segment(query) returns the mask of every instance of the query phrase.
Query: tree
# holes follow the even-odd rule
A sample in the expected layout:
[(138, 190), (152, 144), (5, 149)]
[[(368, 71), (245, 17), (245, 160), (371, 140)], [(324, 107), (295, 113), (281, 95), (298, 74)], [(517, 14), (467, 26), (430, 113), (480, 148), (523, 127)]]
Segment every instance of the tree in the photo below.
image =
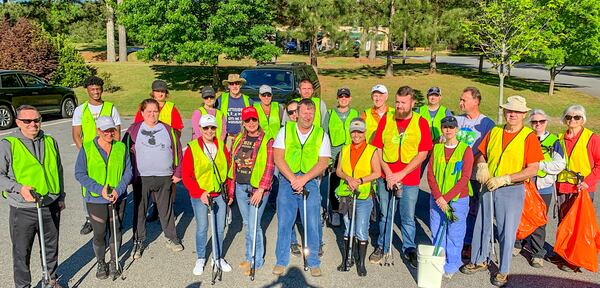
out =
[(384, 15), (387, 10), (386, 1), (384, 0), (356, 0), (355, 6), (351, 11), (352, 16), (351, 17), (355, 26), (362, 27), (363, 31), (361, 38), (361, 45), (360, 54), (364, 55), (367, 48), (366, 43), (370, 43), (368, 54), (368, 58), (370, 61), (374, 61), (376, 56), (376, 46), (377, 36), (379, 32), (379, 27), (386, 26), (387, 22), (385, 18), (381, 17), (375, 17), (372, 15)]
[[(386, 59), (386, 76), (391, 77), (392, 77), (394, 72), (392, 56), (393, 50), (393, 33), (388, 33), (388, 45)], [(390, 0), (389, 5), (389, 13), (388, 18), (389, 20), (388, 25), (390, 32), (391, 32), (392, 29), (391, 29), (393, 22), (395, 11), (394, 0)]]
[(115, 62), (116, 58), (115, 51), (115, 43), (114, 32), (115, 28), (114, 23), (114, 15), (115, 13), (111, 1), (105, 1), (106, 9), (106, 45), (107, 57), (106, 62)]
[[(124, 25), (121, 23), (119, 23), (118, 28), (118, 32), (119, 52), (119, 62), (126, 62), (128, 58), (127, 49), (127, 44), (126, 31)], [(123, 1), (124, 0), (117, 0), (117, 5), (121, 5)]]
[[(493, 65), (499, 75), (499, 105), (503, 104), (504, 80), (508, 74), (510, 68), (524, 57), (532, 54), (542, 46), (544, 36), (542, 32), (547, 31), (549, 22), (553, 17), (560, 0), (550, 0), (543, 3), (533, 0), (491, 0), (485, 1), (481, 0), (477, 2), (478, 8), (476, 17), (471, 17), (464, 25), (466, 38), (471, 39), (473, 44), (478, 47)], [(498, 109), (498, 123), (502, 123), (502, 108)]]

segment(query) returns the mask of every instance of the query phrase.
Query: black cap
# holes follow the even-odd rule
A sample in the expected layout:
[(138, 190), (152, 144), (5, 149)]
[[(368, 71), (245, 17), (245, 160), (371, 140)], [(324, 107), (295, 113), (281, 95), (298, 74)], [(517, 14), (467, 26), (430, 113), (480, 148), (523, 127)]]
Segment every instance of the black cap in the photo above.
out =
[(154, 80), (152, 84), (152, 91), (168, 91), (167, 87), (167, 83), (165, 81), (161, 80)]
[(453, 116), (445, 116), (441, 121), (441, 127), (450, 126), (454, 127), (458, 127), (457, 119)]
[(202, 98), (215, 97), (215, 93), (214, 89), (210, 86), (204, 86), (201, 91), (201, 94)]
[(350, 89), (346, 87), (342, 87), (337, 90), (337, 95), (338, 97), (342, 95), (346, 95), (350, 96), (351, 95), (350, 90)]
[(427, 92), (427, 96), (429, 96), (433, 94), (440, 95), (441, 97), (441, 89), (439, 87), (435, 86), (430, 88), (429, 88)]

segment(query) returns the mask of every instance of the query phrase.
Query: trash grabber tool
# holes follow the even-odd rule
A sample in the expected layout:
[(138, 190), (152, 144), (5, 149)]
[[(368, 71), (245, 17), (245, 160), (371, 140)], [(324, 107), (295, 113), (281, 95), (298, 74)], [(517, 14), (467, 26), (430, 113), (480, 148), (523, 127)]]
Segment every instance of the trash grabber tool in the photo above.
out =
[(398, 183), (394, 186), (395, 190), (394, 192), (393, 190), (391, 194), (390, 192), (391, 202), (390, 200), (392, 207), (390, 218), (390, 236), (387, 240), (389, 243), (388, 248), (389, 246), (389, 251), (385, 254), (384, 259), (384, 264), (382, 265), (387, 266), (394, 265), (394, 261), (392, 249), (393, 229), (395, 215), (396, 201), (396, 195), (402, 195), (402, 187), (400, 183)]
[(113, 231), (112, 229), (115, 251), (114, 249), (115, 257), (115, 263), (117, 272), (113, 277), (113, 281), (114, 281), (120, 276), (122, 280), (125, 280), (125, 276), (123, 274), (119, 259), (119, 248), (117, 238), (117, 216), (116, 209), (114, 204), (110, 204), (111, 211), (112, 215), (112, 219)]
[(349, 271), (350, 267), (351, 262), (352, 264), (353, 246), (353, 242), (354, 238), (356, 221), (355, 222), (356, 212), (356, 205), (357, 197), (358, 193), (356, 189), (352, 191), (353, 197), (353, 203), (350, 222), (349, 243), (348, 249), (346, 252), (344, 266), (344, 271)]
[(43, 222), (42, 209), (43, 196), (39, 194), (33, 189), (29, 191), (31, 195), (35, 200), (36, 205), (38, 220), (38, 224), (40, 245), (42, 262), (42, 287), (50, 287), (50, 277), (47, 264), (45, 244), (45, 234)]
[(254, 281), (255, 277), (256, 267), (256, 247), (258, 219), (258, 213), (260, 202), (254, 207), (254, 225), (253, 232), (252, 253), (251, 263), (250, 274), (250, 281)]
[(213, 206), (215, 204), (212, 197), (208, 195), (208, 209), (211, 216), (211, 238), (213, 253), (213, 261), (211, 279), (211, 285), (214, 285), (217, 279), (222, 282), (222, 269), (220, 263), (220, 256), (218, 250), (217, 240), (216, 221), (216, 211), (214, 211)]
[(322, 216), (323, 225), (326, 225), (331, 224), (331, 212), (330, 207), (331, 203), (330, 200), (331, 186), (332, 168), (328, 167), (325, 172), (327, 174), (326, 197), (326, 206), (323, 212), (323, 218)]
[(308, 232), (307, 225), (308, 227), (307, 210), (307, 198), (309, 193), (307, 189), (304, 188), (302, 192), (303, 198), (303, 213), (304, 221), (303, 225), (304, 233), (303, 257), (304, 267), (304, 271), (308, 271), (309, 269), (307, 262), (307, 258), (310, 251), (308, 247), (308, 237), (307, 230)]

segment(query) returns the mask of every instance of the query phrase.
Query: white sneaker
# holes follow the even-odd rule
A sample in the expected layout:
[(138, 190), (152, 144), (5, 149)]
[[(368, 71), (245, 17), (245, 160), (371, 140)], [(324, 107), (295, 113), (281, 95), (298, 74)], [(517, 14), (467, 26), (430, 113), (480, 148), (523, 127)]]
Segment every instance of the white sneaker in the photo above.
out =
[(195, 266), (193, 270), (193, 274), (197, 276), (198, 276), (202, 275), (204, 270), (205, 260), (204, 258), (199, 258), (201, 259), (197, 259), (196, 262)]
[[(223, 272), (231, 272), (232, 270), (231, 266), (228, 264), (224, 258), (221, 258), (218, 263), (220, 266)], [(211, 266), (214, 263), (211, 259)]]

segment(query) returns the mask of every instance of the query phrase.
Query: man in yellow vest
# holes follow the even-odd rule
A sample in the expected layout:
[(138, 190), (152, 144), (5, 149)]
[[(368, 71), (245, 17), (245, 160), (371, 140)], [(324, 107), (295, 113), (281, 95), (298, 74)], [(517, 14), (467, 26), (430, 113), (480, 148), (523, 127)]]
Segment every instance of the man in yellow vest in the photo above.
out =
[[(113, 120), (116, 126), (116, 131), (115, 138), (120, 140), (121, 124), (121, 120), (118, 112), (113, 103), (106, 101), (102, 99), (104, 81), (100, 77), (92, 76), (85, 80), (84, 85), (88, 94), (88, 100), (75, 108), (72, 120), (72, 139), (78, 150), (81, 149), (82, 145), (93, 140), (96, 136), (96, 127), (95, 120), (100, 116), (110, 116)], [(86, 220), (80, 231), (81, 235), (89, 234), (93, 230), (89, 218), (89, 214), (84, 200), (83, 203), (83, 209), (86, 216)]]
[(260, 103), (254, 103), (254, 107), (256, 108), (258, 114), (260, 127), (265, 131), (267, 137), (274, 139), (277, 135), (281, 126), (281, 120), (283, 117), (283, 110), (280, 104), (271, 100), (273, 95), (271, 87), (268, 85), (261, 85), (259, 89), (259, 93)]
[[(331, 155), (329, 137), (320, 127), (313, 125), (315, 109), (314, 102), (309, 99), (302, 99), (299, 103), (299, 113), (298, 122), (287, 122), (284, 128), (280, 130), (273, 145), (275, 163), (280, 172), (279, 179), (279, 189), (277, 197), (278, 232), (276, 247), (276, 265), (273, 269), (273, 274), (282, 275), (289, 262), (290, 254), (290, 238), (297, 213), (300, 212), (305, 230), (304, 241), (308, 246), (304, 246), (306, 265), (311, 271), (311, 275), (315, 277), (321, 276), (320, 261), (318, 254), (320, 243), (319, 230), (321, 225), (320, 220), (320, 198), (318, 177), (323, 174), (328, 165)], [(303, 208), (306, 204), (306, 218), (304, 217)]]
[[(327, 108), (325, 102), (320, 98), (314, 96), (314, 85), (310, 79), (305, 78), (300, 81), (299, 84), (298, 90), (300, 97), (293, 100), (299, 101), (302, 99), (311, 99), (315, 106), (315, 114), (313, 124), (318, 127), (324, 127), (324, 121), (327, 116)], [(287, 122), (290, 118), (286, 117), (283, 122)]]
[[(416, 103), (416, 98), (413, 89), (407, 86), (398, 88), (395, 99), (395, 114), (386, 114), (386, 117), (381, 119), (373, 140), (372, 145), (378, 148), (378, 152), (382, 157), (382, 171), (386, 181), (378, 181), (379, 207), (380, 205), (379, 236), (376, 250), (370, 256), (370, 263), (379, 263), (385, 254), (391, 253), (391, 228), (393, 224), (394, 215), (393, 211), (399, 211), (401, 218), (402, 244), (402, 251), (413, 267), (417, 267), (417, 257), (416, 246), (414, 242), (416, 232), (415, 215), (415, 209), (419, 193), (420, 175), (420, 168), (428, 153), (432, 148), (431, 133), (427, 121), (417, 113), (413, 113), (413, 109)], [(398, 210), (393, 205), (392, 197), (400, 197)]]
[(482, 185), (478, 212), (473, 233), (471, 257), (470, 263), (461, 267), (460, 271), (465, 274), (471, 274), (481, 271), (489, 270), (487, 260), (492, 260), (493, 238), (492, 213), (496, 218), (496, 224), (500, 246), (500, 258), (499, 273), (491, 278), (491, 284), (501, 287), (508, 283), (508, 275), (512, 258), (512, 251), (516, 238), (517, 229), (521, 218), (525, 194), (524, 181), (530, 181), (531, 177), (535, 176), (539, 167), (539, 162), (545, 160), (539, 141), (531, 128), (524, 126), (523, 122), (529, 109), (523, 96), (512, 96), (507, 98), (507, 103), (502, 105), (506, 125), (494, 127), (483, 139), (478, 148), (481, 153), (476, 161), (478, 168), (476, 178)]
[(394, 108), (387, 106), (388, 92), (387, 87), (381, 84), (377, 84), (371, 88), (371, 98), (373, 102), (373, 106), (367, 109), (361, 114), (361, 118), (365, 120), (367, 128), (366, 133), (366, 138), (368, 143), (371, 143), (380, 121), (386, 114), (394, 112)]
[(45, 135), (41, 128), (41, 115), (35, 107), (27, 105), (22, 105), (16, 109), (16, 123), (19, 129), (0, 141), (0, 188), (7, 199), (10, 207), (8, 218), (12, 248), (13, 270), (15, 287), (31, 287), (30, 261), (32, 245), (38, 231), (38, 217), (36, 205), (32, 192), (43, 196), (41, 204), (45, 242), (46, 259), (50, 282), (43, 287), (60, 287), (56, 279), (56, 271), (58, 267), (59, 224), (61, 211), (65, 208), (64, 199), (64, 183), (63, 172), (57, 142), (51, 136)]
[(241, 117), (241, 113), (242, 109), (253, 105), (253, 101), (246, 95), (242, 94), (241, 88), (246, 82), (245, 78), (241, 78), (239, 74), (229, 74), (228, 79), (221, 82), (228, 88), (228, 92), (223, 92), (217, 100), (216, 107), (226, 116), (226, 131), (227, 133), (225, 143), (228, 150), (230, 150), (235, 139), (240, 131), (242, 122)]

